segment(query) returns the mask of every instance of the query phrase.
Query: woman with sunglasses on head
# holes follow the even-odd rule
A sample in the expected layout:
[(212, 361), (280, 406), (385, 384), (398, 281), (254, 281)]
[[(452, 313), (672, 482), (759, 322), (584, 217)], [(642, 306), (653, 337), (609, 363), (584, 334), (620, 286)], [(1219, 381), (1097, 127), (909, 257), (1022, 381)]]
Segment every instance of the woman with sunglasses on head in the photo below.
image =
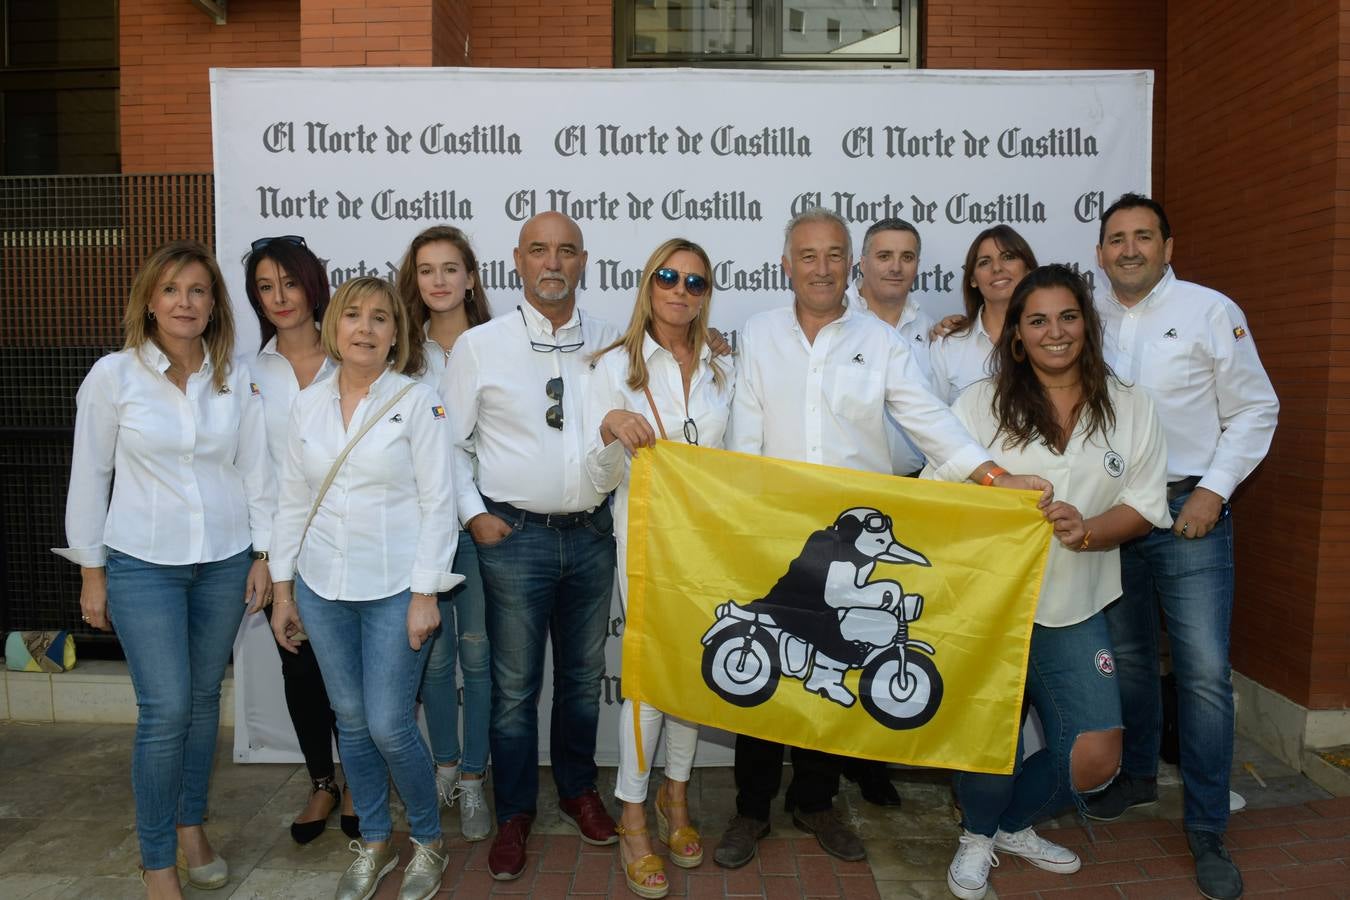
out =
[(984, 897), (989, 870), (999, 851), (1021, 856), (1037, 867), (1064, 874), (1082, 865), (1075, 853), (1038, 836), (1032, 826), (1074, 804), (1083, 809), (1084, 796), (1107, 786), (1119, 768), (1122, 746), (1121, 709), (1104, 609), (1122, 594), (1118, 547), (1124, 542), (1170, 523), (1165, 487), (1166, 459), (1163, 433), (1147, 392), (1120, 382), (1103, 361), (1101, 325), (1085, 281), (1066, 265), (1049, 265), (1029, 272), (1013, 292), (994, 353), (995, 375), (974, 385), (959, 398), (952, 409), (974, 437), (1020, 467), (1033, 467), (1056, 484), (1056, 500), (1043, 511), (1054, 530), (1031, 637), (1026, 699), (1039, 713), (1047, 745), (1024, 761), (1020, 742), (1012, 776), (959, 773), (953, 778), (965, 829), (947, 877), (951, 893), (968, 900)]
[(202, 244), (180, 240), (156, 249), (136, 274), (123, 318), (125, 349), (97, 360), (79, 389), (66, 519), (70, 547), (56, 552), (81, 566), (82, 619), (101, 631), (115, 628), (127, 660), (139, 708), (131, 772), (143, 875), (149, 898), (181, 898), (176, 862), (194, 887), (213, 890), (227, 884), (229, 866), (213, 850), (202, 829), (217, 736), (221, 683), (243, 612), (260, 610), (271, 587), (265, 561), (272, 531), (274, 483), (268, 461), (261, 400), (247, 370), (231, 363), (235, 334), (230, 301), (216, 261)]
[[(258, 320), (262, 345), (251, 369), (263, 396), (269, 455), (275, 474), (284, 458), (291, 406), (300, 390), (331, 375), (334, 367), (323, 350), (318, 324), (330, 299), (329, 286), (323, 265), (299, 235), (261, 238), (253, 242), (245, 263), (245, 290)], [(349, 793), (344, 797), (336, 782), (332, 746), (338, 728), (312, 647), (303, 639), (289, 641), (293, 651), (276, 642), (281, 661), (285, 701), (313, 787), (308, 803), (290, 826), (295, 843), (306, 844), (321, 835), (331, 813), (341, 805), (341, 828), (351, 838), (361, 837)], [(271, 607), (272, 627), (300, 635), (285, 606)]]
[[(270, 563), (276, 599), (309, 634), (337, 718), (344, 769), (360, 820), (363, 843), (350, 843), (357, 857), (337, 884), (336, 900), (366, 900), (399, 861), (393, 844), (388, 788), (391, 775), (406, 808), (413, 851), (398, 894), (399, 900), (426, 900), (438, 891), (447, 860), (442, 837), (432, 760), (415, 722), (415, 700), (431, 638), (439, 624), (437, 596), (463, 579), (450, 573), (457, 538), (449, 424), (438, 393), (411, 377), (422, 369), (422, 342), (413, 335), (406, 307), (386, 280), (365, 276), (343, 283), (330, 302), (320, 329), (325, 352), (337, 367), (331, 376), (300, 391), (293, 405), (279, 484), (275, 547)], [(274, 630), (285, 649), (295, 649), (290, 626)]]
[[(621, 598), (626, 599), (626, 537), (630, 456), (640, 448), (653, 446), (658, 438), (720, 448), (729, 414), (735, 375), (729, 360), (715, 358), (708, 345), (712, 266), (704, 249), (685, 239), (670, 239), (654, 250), (644, 269), (630, 323), (623, 337), (593, 355), (594, 374), (587, 397), (587, 420), (600, 423), (587, 452), (587, 470), (597, 491), (615, 491), (615, 528)], [(619, 719), (620, 763), (615, 794), (624, 806), (619, 826), (620, 852), (630, 890), (642, 897), (664, 897), (669, 889), (661, 859), (652, 853), (644, 806), (653, 756), (664, 721), (667, 777), (657, 792), (656, 805), (660, 839), (668, 845), (672, 863), (687, 868), (699, 865), (703, 857), (701, 838), (689, 819), (687, 787), (698, 737), (697, 726), (625, 698)], [(642, 748), (637, 748), (634, 712), (640, 715)]]
[(971, 243), (964, 262), (962, 290), (964, 303), (964, 317), (947, 317), (934, 331), (954, 322), (955, 328), (930, 344), (930, 360), (934, 392), (949, 405), (971, 385), (992, 374), (993, 347), (1003, 329), (1006, 312), (1014, 289), (1026, 273), (1038, 265), (1030, 244), (1009, 225), (999, 224), (981, 231)]
[[(469, 534), (461, 529), (453, 571), (465, 580), (439, 598), (441, 626), (432, 643), (421, 690), (440, 798), (448, 807), (460, 802), (460, 828), (465, 840), (480, 841), (490, 834), (493, 819), (482, 790), (490, 751), (488, 734), (491, 706), (490, 653), (485, 621), (485, 597), (475, 544)], [(458, 228), (438, 224), (416, 235), (402, 260), (397, 281), (398, 292), (409, 310), (414, 336), (423, 338), (426, 366), (420, 380), (438, 391), (455, 342), (465, 331), (490, 319), (486, 296), (476, 276), (477, 259), (466, 235)], [(464, 721), (461, 756), (460, 707), (455, 672), (457, 659), (463, 679)], [(476, 490), (468, 474), (460, 482), (461, 489)]]

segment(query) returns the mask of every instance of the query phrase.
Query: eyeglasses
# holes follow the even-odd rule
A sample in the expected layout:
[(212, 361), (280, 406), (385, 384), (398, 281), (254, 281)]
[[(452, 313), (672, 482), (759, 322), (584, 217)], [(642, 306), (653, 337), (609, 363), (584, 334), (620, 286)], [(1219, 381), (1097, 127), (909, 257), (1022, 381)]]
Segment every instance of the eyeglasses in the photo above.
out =
[(251, 243), (251, 252), (257, 252), (264, 249), (275, 242), (283, 242), (301, 247), (307, 247), (305, 240), (302, 236), (296, 235), (283, 235), (279, 236), (259, 238)]
[(892, 527), (892, 519), (887, 515), (880, 513), (870, 513), (862, 521), (864, 530), (869, 533), (882, 533), (890, 531)]
[[(585, 341), (580, 317), (578, 317), (578, 340), (573, 343), (562, 344), (542, 342), (529, 338), (532, 351), (545, 353), (556, 351), (562, 353), (575, 352), (584, 346)], [(529, 332), (529, 327), (521, 307), (517, 305), (517, 309), (520, 314), (528, 336)]]
[(684, 421), (683, 428), (684, 438), (688, 444), (698, 446), (698, 430), (695, 422), (692, 418), (688, 418)]
[(556, 404), (547, 409), (545, 415), (546, 424), (550, 427), (560, 430), (563, 428), (564, 417), (563, 413), (562, 402), (564, 391), (564, 384), (561, 376), (557, 376), (547, 380), (545, 388), (546, 396)]
[(654, 280), (664, 288), (671, 289), (675, 287), (683, 274), (685, 288), (689, 295), (696, 297), (700, 297), (708, 290), (709, 282), (704, 276), (692, 273), (682, 273), (675, 269), (668, 267), (659, 267), (653, 274)]

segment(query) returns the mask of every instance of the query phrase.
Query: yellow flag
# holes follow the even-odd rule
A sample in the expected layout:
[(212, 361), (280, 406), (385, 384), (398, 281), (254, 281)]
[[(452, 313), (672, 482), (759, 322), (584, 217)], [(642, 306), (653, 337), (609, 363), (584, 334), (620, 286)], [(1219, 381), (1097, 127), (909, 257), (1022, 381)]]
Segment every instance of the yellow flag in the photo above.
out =
[(917, 480), (760, 457), (663, 441), (633, 460), (629, 506), (627, 619), (623, 643), (623, 694), (681, 718), (796, 746), (907, 764), (1006, 774), (1012, 772), (1034, 613), (1052, 533), (1030, 492)]

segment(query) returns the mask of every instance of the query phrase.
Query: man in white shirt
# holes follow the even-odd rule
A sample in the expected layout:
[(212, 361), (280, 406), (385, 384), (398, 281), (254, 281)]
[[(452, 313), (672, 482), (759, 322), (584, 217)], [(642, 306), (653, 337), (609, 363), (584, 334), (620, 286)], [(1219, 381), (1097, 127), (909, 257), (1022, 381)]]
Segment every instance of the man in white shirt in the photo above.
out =
[[(877, 472), (891, 473), (887, 412), (896, 419), (942, 472), (987, 484), (1044, 491), (1043, 504), (1049, 503), (1050, 485), (1039, 477), (1011, 475), (988, 459), (988, 450), (975, 443), (946, 406), (931, 393), (907, 346), (893, 329), (873, 316), (861, 314), (844, 301), (852, 250), (846, 225), (836, 214), (817, 208), (798, 215), (787, 226), (782, 266), (794, 285), (794, 304), (753, 316), (746, 324), (742, 338), (728, 449), (775, 457)], [(781, 783), (783, 745), (739, 734), (736, 750), (737, 811), (713, 855), (718, 865), (735, 868), (753, 859), (758, 839), (768, 833), (769, 807)], [(792, 748), (793, 776), (785, 802), (798, 827), (815, 834), (825, 851), (848, 861), (865, 858), (862, 842), (837, 817), (831, 805), (838, 786), (839, 758), (815, 750)], [(843, 666), (816, 651), (808, 690), (842, 691)]]
[[(861, 278), (847, 290), (846, 303), (875, 316), (892, 327), (907, 346), (926, 379), (931, 383), (931, 370), (929, 362), (929, 336), (934, 322), (910, 297), (920, 266), (921, 237), (913, 224), (900, 218), (886, 218), (873, 223), (865, 233), (859, 263)], [(889, 778), (887, 766), (880, 762), (844, 758), (841, 773), (857, 783), (865, 800), (876, 805), (900, 806), (901, 798)], [(917, 475), (924, 465), (924, 456), (891, 416), (887, 413), (893, 473), (899, 475)]]
[(1278, 400), (1260, 361), (1243, 313), (1233, 301), (1218, 292), (1178, 279), (1169, 266), (1173, 243), (1166, 214), (1156, 200), (1126, 193), (1102, 216), (1097, 257), (1112, 290), (1098, 302), (1104, 323), (1106, 359), (1120, 376), (1149, 390), (1166, 436), (1168, 455), (1168, 498), (1175, 525), (1126, 544), (1121, 549), (1123, 597), (1107, 610), (1124, 710), (1125, 736), (1120, 776), (1087, 808), (1090, 817), (1111, 821), (1130, 807), (1154, 802), (1162, 720), (1158, 671), (1158, 608), (1165, 615), (1178, 688), (1181, 769), (1184, 785), (1184, 822), (1201, 892), (1216, 900), (1241, 896), (1242, 878), (1221, 842), (1229, 814), (1229, 773), (1233, 749), (1234, 711), (1228, 650), (1235, 573), (1228, 499), (1268, 452), (1277, 420)]
[(526, 866), (525, 846), (536, 810), (538, 786), (537, 711), (546, 641), (552, 640), (555, 691), (551, 721), (551, 764), (560, 799), (560, 814), (590, 844), (613, 844), (618, 836), (597, 792), (594, 756), (607, 621), (615, 568), (613, 524), (607, 496), (595, 490), (584, 465), (588, 439), (595, 426), (584, 418), (590, 354), (617, 339), (616, 329), (577, 308), (575, 290), (588, 259), (579, 226), (565, 215), (552, 212), (533, 217), (522, 228), (514, 257), (525, 299), (517, 308), (464, 333), (458, 341), (441, 385), (456, 442), (456, 470), (469, 473), (476, 457), (478, 482), (458, 498), (462, 517), (477, 546), (487, 602), (487, 627), (492, 658), (492, 707), (490, 733), (499, 832), (489, 852), (488, 870), (498, 880), (516, 879)]

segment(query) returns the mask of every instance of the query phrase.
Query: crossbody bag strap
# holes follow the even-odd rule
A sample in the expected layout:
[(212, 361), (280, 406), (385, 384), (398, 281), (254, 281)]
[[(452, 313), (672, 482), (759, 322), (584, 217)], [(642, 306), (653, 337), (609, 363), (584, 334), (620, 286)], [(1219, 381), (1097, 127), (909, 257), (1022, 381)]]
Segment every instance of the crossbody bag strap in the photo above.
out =
[(406, 385), (391, 398), (375, 415), (368, 417), (362, 428), (346, 445), (335, 460), (320, 487), (304, 526), (298, 547), (302, 545), (309, 528), (319, 509), (322, 501), (345, 460), (356, 445), (418, 382), (414, 381)]
[(652, 412), (653, 412), (660, 435), (663, 440), (668, 440), (667, 434), (648, 385), (644, 385), (643, 389)]

